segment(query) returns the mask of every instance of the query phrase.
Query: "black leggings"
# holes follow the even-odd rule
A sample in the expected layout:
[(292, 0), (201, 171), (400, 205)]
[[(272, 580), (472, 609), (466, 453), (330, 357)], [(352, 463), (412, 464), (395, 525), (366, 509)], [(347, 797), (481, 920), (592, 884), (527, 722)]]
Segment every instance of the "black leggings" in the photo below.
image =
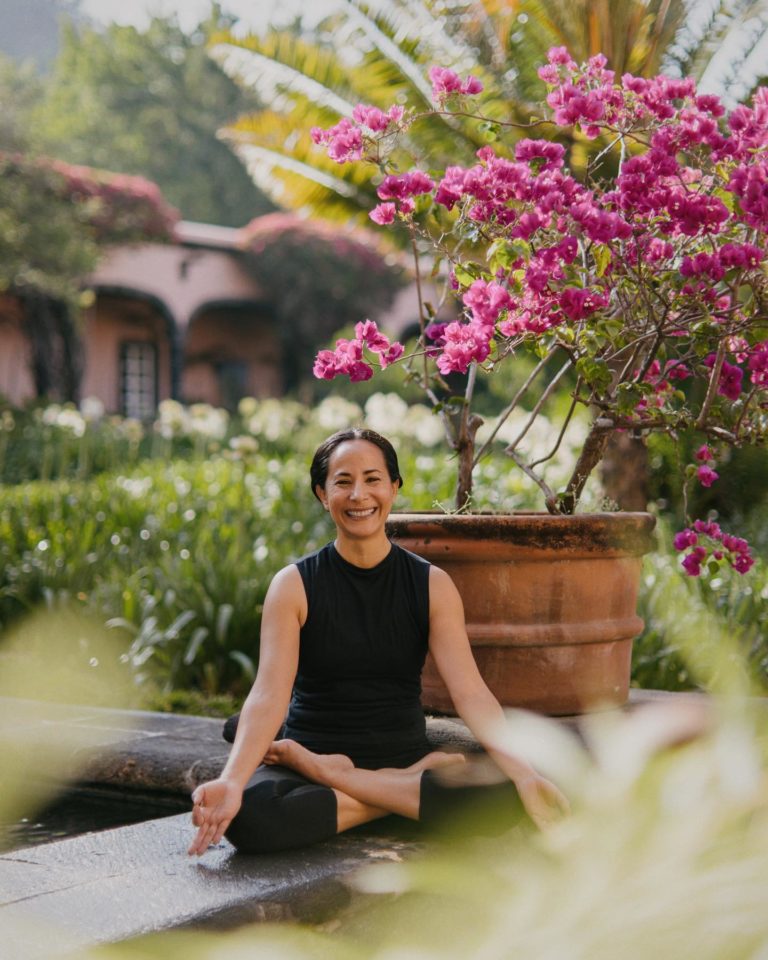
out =
[[(242, 853), (271, 853), (303, 847), (337, 835), (337, 797), (331, 788), (313, 783), (294, 771), (277, 765), (261, 765), (250, 779), (244, 791), (241, 809), (226, 831), (227, 839)], [(433, 769), (422, 772), (420, 788), (419, 821), (429, 830), (438, 832), (452, 828), (468, 830), (475, 834), (497, 834), (526, 819), (516, 788), (508, 779), (492, 785), (449, 786), (441, 780)]]

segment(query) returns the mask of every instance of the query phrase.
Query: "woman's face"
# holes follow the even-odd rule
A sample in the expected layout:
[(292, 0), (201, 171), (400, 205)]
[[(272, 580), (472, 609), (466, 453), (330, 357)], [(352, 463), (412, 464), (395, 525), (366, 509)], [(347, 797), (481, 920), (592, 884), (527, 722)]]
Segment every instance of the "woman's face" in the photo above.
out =
[(330, 513), (339, 533), (358, 539), (373, 536), (383, 531), (384, 523), (392, 507), (399, 485), (390, 478), (382, 451), (374, 444), (365, 440), (357, 439), (343, 442), (333, 452), (329, 460), (327, 480), (324, 488), (317, 486), (317, 493), (322, 504)]

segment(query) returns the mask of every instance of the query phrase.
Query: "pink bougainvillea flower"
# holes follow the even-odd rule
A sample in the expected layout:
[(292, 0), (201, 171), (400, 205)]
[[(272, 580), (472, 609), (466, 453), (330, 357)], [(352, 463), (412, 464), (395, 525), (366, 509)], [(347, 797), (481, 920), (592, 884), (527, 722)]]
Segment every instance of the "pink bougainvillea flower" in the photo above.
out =
[(702, 444), (696, 451), (694, 455), (697, 461), (705, 463), (714, 461), (714, 457), (711, 450), (707, 444)]
[(396, 215), (396, 205), (391, 202), (386, 202), (377, 205), (374, 209), (369, 212), (369, 218), (374, 222), (380, 225), (387, 225), (394, 222)]
[(750, 372), (750, 378), (754, 386), (768, 388), (768, 341), (762, 341), (753, 347), (747, 363), (748, 368)]
[(676, 533), (673, 539), (673, 545), (675, 550), (682, 551), (694, 546), (698, 543), (698, 535), (692, 530), (686, 529)]
[(386, 131), (391, 124), (399, 122), (403, 118), (404, 108), (397, 106), (393, 106), (386, 113), (377, 107), (359, 104), (354, 108), (352, 116), (356, 123), (367, 127), (372, 131), (377, 133)]
[(707, 556), (707, 550), (703, 547), (694, 547), (692, 551), (683, 558), (682, 563), (683, 568), (689, 576), (699, 576), (701, 573), (701, 566)]
[(719, 474), (706, 464), (701, 466), (697, 470), (697, 476), (702, 486), (709, 489), (719, 478)]
[(335, 126), (327, 130), (317, 127), (313, 127), (310, 132), (311, 138), (315, 144), (327, 146), (327, 152), (329, 157), (339, 163), (344, 163), (360, 159), (362, 155), (363, 143), (362, 133), (359, 127), (347, 118), (343, 118)]
[(418, 170), (414, 170), (400, 175), (387, 175), (377, 189), (377, 194), (381, 200), (401, 199), (431, 192), (435, 186), (434, 181), (426, 174)]
[[(718, 394), (724, 396), (728, 399), (733, 400), (737, 400), (741, 394), (744, 371), (739, 367), (723, 360), (718, 383)], [(713, 352), (704, 359), (704, 365), (710, 369), (714, 367), (716, 361), (716, 357)]]
[(355, 327), (355, 338), (374, 352), (378, 352), (388, 350), (390, 345), (389, 339), (382, 333), (378, 329), (376, 322), (369, 319), (362, 322), (357, 323)]
[(320, 350), (316, 356), (313, 367), (313, 373), (315, 377), (319, 379), (332, 380), (337, 376), (338, 372), (335, 351), (327, 350)]
[(699, 519), (694, 522), (693, 527), (696, 532), (701, 533), (719, 541), (723, 535), (720, 527), (715, 521), (704, 521)]
[(511, 300), (509, 293), (501, 284), (494, 282), (487, 283), (480, 279), (473, 282), (462, 298), (465, 305), (469, 308), (473, 320), (481, 326), (493, 328), (498, 321), (500, 313), (510, 306)]
[(400, 359), (404, 353), (404, 344), (396, 342), (389, 346), (386, 350), (381, 351), (379, 355), (381, 368), (383, 369)]
[(452, 373), (465, 373), (472, 362), (483, 362), (490, 355), (490, 337), (487, 333), (487, 329), (476, 323), (464, 324), (454, 322), (447, 326), (444, 333), (444, 342), (441, 355), (437, 359), (437, 366), (441, 373), (445, 375)]
[(452, 94), (471, 95), (476, 95), (483, 91), (483, 85), (476, 77), (469, 75), (463, 80), (452, 70), (433, 65), (428, 74), (432, 87), (432, 95), (437, 102), (441, 102)]

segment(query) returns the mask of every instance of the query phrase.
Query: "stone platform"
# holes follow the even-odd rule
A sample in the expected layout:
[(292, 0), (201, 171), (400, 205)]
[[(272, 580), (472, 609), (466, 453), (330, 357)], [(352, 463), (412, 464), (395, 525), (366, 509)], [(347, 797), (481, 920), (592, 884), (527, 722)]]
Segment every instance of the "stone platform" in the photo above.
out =
[[(224, 840), (199, 860), (185, 854), (193, 832), (187, 813), (0, 854), (0, 925), (3, 960), (35, 960), (60, 956), (78, 948), (190, 925), (232, 925), (267, 919), (322, 919), (338, 911), (351, 897), (345, 878), (360, 867), (380, 859), (399, 860), (420, 850), (421, 844), (395, 821), (380, 821), (308, 849), (272, 856), (242, 856)], [(221, 738), (221, 720), (153, 713), (50, 705), (0, 698), (0, 755), (28, 763), (30, 773), (39, 772), (36, 757), (42, 747), (55, 744), (62, 768), (76, 770), (78, 782), (127, 793), (186, 798), (197, 784), (218, 774), (230, 748)], [(477, 745), (461, 721), (435, 718), (428, 720), (428, 735), (433, 746), (477, 751)], [(692, 696), (633, 692), (629, 708), (649, 701)]]

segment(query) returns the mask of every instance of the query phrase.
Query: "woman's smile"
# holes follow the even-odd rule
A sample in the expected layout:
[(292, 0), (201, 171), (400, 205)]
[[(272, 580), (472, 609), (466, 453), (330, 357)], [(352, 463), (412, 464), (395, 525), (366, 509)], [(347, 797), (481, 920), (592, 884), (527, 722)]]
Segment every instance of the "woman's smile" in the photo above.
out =
[(374, 514), (377, 508), (376, 507), (364, 508), (366, 509), (358, 508), (350, 509), (346, 511), (347, 515), (355, 519), (363, 519)]

